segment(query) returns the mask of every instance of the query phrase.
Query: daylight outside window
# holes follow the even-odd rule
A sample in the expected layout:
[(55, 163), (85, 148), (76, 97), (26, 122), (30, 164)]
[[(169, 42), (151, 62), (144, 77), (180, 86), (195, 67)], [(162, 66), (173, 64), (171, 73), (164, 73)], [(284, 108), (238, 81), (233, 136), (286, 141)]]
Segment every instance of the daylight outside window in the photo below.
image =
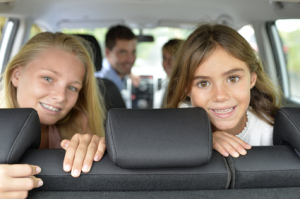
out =
[[(137, 51), (136, 60), (133, 69), (133, 73), (139, 74), (143, 73), (147, 73), (149, 74), (154, 73), (160, 76), (166, 76), (162, 66), (162, 46), (170, 39), (176, 38), (181, 39), (186, 39), (193, 30), (189, 29), (185, 29), (165, 27), (159, 27), (151, 29), (143, 29), (143, 35), (150, 35), (154, 37), (154, 42), (144, 42), (138, 43), (137, 47)], [(109, 28), (82, 29), (63, 29), (62, 32), (70, 34), (89, 34), (95, 36), (99, 43), (101, 47), (103, 57), (105, 57), (104, 48), (105, 50), (105, 35), (108, 29)], [(133, 31), (137, 36), (140, 30), (138, 29), (133, 29)]]
[(276, 26), (277, 28), (282, 41), (282, 45), (285, 59), (289, 78), (290, 90), (292, 98), (293, 97), (300, 98), (300, 92), (299, 88), (300, 82), (300, 55), (299, 57), (300, 49), (300, 20), (297, 20), (291, 19), (289, 20), (277, 20), (276, 22)]

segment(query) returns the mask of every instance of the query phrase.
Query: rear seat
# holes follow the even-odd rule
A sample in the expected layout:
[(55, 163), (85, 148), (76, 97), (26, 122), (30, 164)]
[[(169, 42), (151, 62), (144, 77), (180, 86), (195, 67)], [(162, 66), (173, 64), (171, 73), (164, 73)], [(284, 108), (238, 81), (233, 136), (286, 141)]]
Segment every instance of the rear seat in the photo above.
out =
[[(238, 158), (224, 158), (218, 153), (212, 150), (211, 132), (208, 118), (204, 110), (197, 108), (175, 109), (140, 110), (112, 109), (108, 114), (106, 139), (108, 150), (101, 161), (94, 164), (90, 173), (83, 174), (78, 178), (71, 177), (69, 173), (65, 173), (62, 168), (62, 164), (64, 156), (64, 150), (54, 149), (39, 150), (33, 149), (20, 149), (18, 153), (22, 158), (8, 163), (26, 163), (40, 165), (43, 171), (37, 176), (42, 178), (44, 182), (43, 186), (30, 192), (29, 198), (39, 198), (43, 196), (52, 197), (58, 193), (63, 193), (76, 198), (72, 192), (76, 190), (78, 198), (84, 193), (104, 198), (108, 196), (121, 198), (151, 196), (151, 192), (157, 198), (169, 197), (178, 198), (185, 196), (214, 197), (222, 196), (222, 198), (244, 197), (249, 198), (257, 197), (259, 193), (264, 194), (264, 198), (271, 198), (275, 196), (286, 197), (286, 193), (297, 195), (300, 191), (300, 160), (292, 145), (281, 145), (266, 147), (253, 147), (246, 156), (242, 156)], [(278, 113), (275, 120), (274, 139), (274, 144), (285, 143), (290, 139), (299, 141), (300, 108), (282, 108)], [(1, 114), (5, 110), (0, 110), (0, 123), (2, 127), (2, 118), (10, 115), (19, 116), (18, 121), (27, 121), (28, 115), (20, 114), (24, 109), (6, 109), (5, 114)], [(12, 145), (4, 145), (3, 142), (15, 143), (16, 137), (9, 137), (4, 141), (0, 139), (2, 151), (11, 151)], [(24, 145), (29, 146), (39, 138), (32, 136), (31, 140), (24, 140)], [(32, 134), (33, 130), (26, 127), (22, 135)], [(33, 127), (39, 125), (37, 121), (32, 121), (25, 124)], [(10, 122), (11, 127), (16, 126), (15, 122)], [(35, 133), (40, 134), (39, 129), (35, 128)], [(1, 163), (7, 163), (0, 159)], [(293, 137), (288, 139), (289, 135)]]

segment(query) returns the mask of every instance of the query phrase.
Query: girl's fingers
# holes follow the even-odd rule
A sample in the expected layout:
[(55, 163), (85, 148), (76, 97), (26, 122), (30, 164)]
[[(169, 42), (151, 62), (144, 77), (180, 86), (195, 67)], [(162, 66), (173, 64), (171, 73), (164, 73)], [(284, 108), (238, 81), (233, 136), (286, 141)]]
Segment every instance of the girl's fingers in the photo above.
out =
[(82, 166), (82, 171), (86, 173), (89, 172), (92, 166), (94, 159), (94, 157), (96, 153), (98, 148), (98, 144), (100, 140), (101, 139), (97, 136), (93, 136), (91, 141), (88, 146), (86, 155), (84, 161), (83, 168)]
[(94, 157), (94, 161), (99, 161), (103, 156), (105, 152), (106, 148), (105, 138), (104, 137), (100, 137), (100, 140), (98, 145), (98, 149), (95, 156)]
[(62, 148), (66, 150), (67, 149), (70, 142), (70, 140), (64, 139), (63, 141), (62, 139), (61, 146)]
[(3, 165), (6, 166), (8, 175), (15, 178), (20, 177), (25, 177), (34, 175), (40, 173), (41, 169), (40, 167), (32, 165), (24, 164), (21, 164), (17, 165)]
[[(214, 132), (213, 134), (213, 138), (214, 142), (219, 143), (212, 146), (223, 155), (226, 156), (224, 152), (224, 150), (232, 156), (237, 158), (240, 154), (242, 155), (246, 155), (247, 153), (248, 152), (244, 149), (250, 149), (251, 147), (251, 146), (237, 137), (225, 132)], [(222, 147), (222, 148), (220, 147), (221, 145)], [(220, 146), (217, 145), (219, 144)]]
[(0, 198), (14, 198), (12, 197), (26, 198), (27, 196), (27, 192), (32, 189), (43, 185), (43, 181), (40, 179), (33, 176), (41, 171), (40, 167), (31, 165), (23, 164), (19, 165), (0, 165)]
[(0, 191), (0, 198), (10, 199), (23, 198), (27, 198), (28, 194), (28, 191), (15, 191), (11, 192), (7, 192), (1, 193)]
[(236, 136), (232, 135), (228, 133), (224, 132), (225, 135), (232, 138), (235, 142), (237, 142), (245, 149), (250, 149), (253, 147), (247, 143)]
[(34, 176), (29, 176), (31, 177), (21, 178), (10, 178), (7, 182), (8, 184), (5, 191), (9, 192), (14, 191), (28, 191), (33, 189), (34, 188), (39, 187), (43, 185), (43, 181), (39, 178), (35, 178)]
[[(93, 137), (89, 134), (79, 135), (80, 139), (78, 140), (80, 140), (79, 144), (76, 150), (75, 157), (73, 162), (71, 175), (74, 177), (79, 177), (82, 169), (83, 165), (88, 149), (88, 147), (91, 141), (91, 137)], [(70, 146), (69, 144), (69, 146), (68, 149)]]
[[(67, 148), (66, 151), (64, 160), (63, 164), (63, 168), (65, 172), (70, 172), (72, 168), (73, 162), (74, 160), (77, 147), (80, 141), (78, 136), (74, 135), (69, 143)], [(61, 144), (62, 146), (62, 143)]]
[(221, 145), (217, 142), (213, 141), (213, 148), (217, 151), (222, 155), (226, 157), (230, 156), (229, 155), (227, 151), (221, 146), (223, 145)]
[(66, 151), (64, 162), (64, 170), (67, 172), (71, 171), (71, 175), (74, 177), (79, 177), (81, 172), (89, 172), (92, 166), (94, 160), (99, 161), (103, 156), (106, 149), (105, 139), (104, 137), (100, 137), (96, 135), (86, 134), (75, 134), (70, 141), (68, 140), (63, 140), (60, 145), (67, 150)]

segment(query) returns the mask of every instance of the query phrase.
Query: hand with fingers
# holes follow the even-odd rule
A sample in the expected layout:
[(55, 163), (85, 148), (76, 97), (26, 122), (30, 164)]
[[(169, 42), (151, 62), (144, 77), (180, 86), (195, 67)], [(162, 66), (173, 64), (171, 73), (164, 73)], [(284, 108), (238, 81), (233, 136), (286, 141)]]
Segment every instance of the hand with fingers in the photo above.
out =
[(130, 73), (129, 76), (131, 78), (133, 86), (136, 87), (138, 87), (140, 83), (141, 79), (140, 76), (135, 75), (132, 73)]
[(103, 156), (106, 149), (105, 139), (104, 137), (100, 137), (96, 135), (86, 134), (75, 134), (71, 140), (63, 140), (61, 143), (62, 148), (66, 150), (63, 166), (64, 171), (69, 172), (71, 171), (71, 175), (74, 177), (80, 177), (81, 171), (85, 173), (89, 172), (92, 166), (93, 161), (99, 161)]
[(236, 158), (240, 156), (238, 155), (246, 155), (247, 153), (246, 149), (251, 149), (251, 145), (250, 145), (239, 138), (235, 136), (224, 131), (216, 131), (212, 133), (213, 137), (213, 148), (224, 156), (228, 157), (230, 155)]
[(40, 173), (41, 169), (40, 167), (31, 165), (24, 164), (14, 165), (0, 164), (0, 198), (26, 198), (28, 194), (28, 191), (41, 186), (43, 185), (43, 181), (39, 178), (35, 178), (34, 175)]

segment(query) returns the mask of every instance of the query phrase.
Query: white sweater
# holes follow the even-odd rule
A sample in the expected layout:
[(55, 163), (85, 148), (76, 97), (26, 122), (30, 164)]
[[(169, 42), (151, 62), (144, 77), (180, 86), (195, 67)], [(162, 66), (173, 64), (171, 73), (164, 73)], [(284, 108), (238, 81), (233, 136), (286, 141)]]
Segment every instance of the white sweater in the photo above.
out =
[(273, 126), (270, 125), (264, 121), (260, 119), (250, 111), (248, 109), (247, 112), (247, 121), (246, 125), (244, 129), (240, 134), (236, 135), (238, 137), (244, 141), (252, 146), (268, 146), (273, 145)]

